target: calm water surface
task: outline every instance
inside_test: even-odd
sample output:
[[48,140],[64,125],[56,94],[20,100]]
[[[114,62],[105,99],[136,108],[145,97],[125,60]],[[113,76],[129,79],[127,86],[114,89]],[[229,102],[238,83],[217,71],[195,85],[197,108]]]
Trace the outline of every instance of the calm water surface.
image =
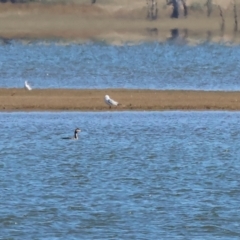
[[[1,134],[0,147],[0,239],[152,239],[240,239],[240,212],[239,208],[240,190],[240,127],[239,129],[240,113],[232,112],[108,112],[104,113],[0,113]],[[79,141],[60,139],[73,134],[74,127],[80,127],[82,130]]]
[[10,44],[0,45],[0,87],[23,87],[23,82],[27,80],[36,88],[126,88],[149,89],[183,89],[224,90],[240,90],[239,78],[240,60],[239,62],[240,50],[240,46],[227,46],[223,44],[215,44],[205,43],[195,46],[166,43],[144,43],[132,46],[128,45],[122,46],[113,46],[102,43],[73,44],[61,45],[56,43],[48,44],[41,43],[23,44],[19,42],[10,42]]

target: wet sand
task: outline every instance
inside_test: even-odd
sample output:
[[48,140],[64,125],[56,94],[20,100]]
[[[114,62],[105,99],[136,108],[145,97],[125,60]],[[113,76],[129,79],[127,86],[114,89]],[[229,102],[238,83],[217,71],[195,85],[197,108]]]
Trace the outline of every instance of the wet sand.
[[[202,110],[221,110],[240,111],[240,92],[207,91],[194,91],[172,90],[136,90],[114,89],[90,90],[53,89],[43,89],[28,91],[24,89],[0,89],[0,111],[110,111],[126,111],[130,110],[139,111],[153,111],[176,110],[191,110],[195,111]],[[104,97],[106,94],[122,104],[121,105],[110,109],[104,102]]]

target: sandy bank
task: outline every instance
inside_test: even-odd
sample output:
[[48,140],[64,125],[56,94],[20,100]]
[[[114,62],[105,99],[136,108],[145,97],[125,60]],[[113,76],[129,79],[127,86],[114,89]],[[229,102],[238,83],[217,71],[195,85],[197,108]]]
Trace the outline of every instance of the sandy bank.
[[77,90],[55,89],[47,89],[27,91],[23,89],[0,89],[0,111],[109,111],[109,107],[104,104],[104,95],[107,94],[114,99],[120,102],[122,105],[111,110],[112,111],[116,110],[120,111],[131,110],[194,110],[240,110],[240,92],[202,91],[186,91],[178,90],[174,91],[138,90],[112,89],[94,90]]
[[82,42],[83,41],[104,41],[115,44],[121,44],[125,42],[160,41],[164,41],[172,38],[176,38],[180,41],[184,40],[193,44],[199,41],[208,41],[219,42],[219,41],[240,43],[239,31],[234,31],[234,21],[232,13],[232,5],[224,12],[225,20],[224,29],[221,29],[221,20],[218,9],[216,7],[209,19],[206,15],[206,9],[189,7],[189,14],[187,18],[184,18],[182,12],[179,19],[170,19],[172,8],[166,5],[166,0],[159,0],[159,16],[157,20],[153,21],[147,20],[147,10],[146,1],[118,1],[114,0],[110,1],[103,0],[94,5],[90,4],[90,0],[83,4],[41,4],[37,3],[25,4],[0,4],[0,36],[4,41],[10,39],[45,40],[58,40]]

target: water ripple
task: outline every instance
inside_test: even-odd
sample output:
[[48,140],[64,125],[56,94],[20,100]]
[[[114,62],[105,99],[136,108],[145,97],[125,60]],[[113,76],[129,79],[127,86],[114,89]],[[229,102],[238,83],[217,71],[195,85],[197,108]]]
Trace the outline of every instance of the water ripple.
[[18,42],[8,45],[0,45],[0,70],[1,74],[0,85],[6,88],[13,87],[22,88],[25,80],[29,80],[34,88],[125,88],[148,89],[174,89],[229,90],[239,90],[238,75],[238,70],[240,66],[238,59],[240,50],[239,46],[228,46],[221,44],[216,44],[204,43],[196,46],[182,45],[178,45],[167,43],[144,43],[137,45],[132,45],[114,46],[105,44],[95,43],[65,45],[49,44],[34,44],[25,45]]
[[[0,142],[0,184],[1,192],[0,225],[1,239],[140,239],[236,239],[240,238],[239,225],[240,219],[238,210],[240,193],[239,189],[240,167],[239,161],[240,151],[238,145],[240,138],[238,130],[240,114],[236,112],[145,112],[108,112],[104,113],[0,113],[0,120],[2,128]],[[65,141],[60,138],[72,133],[73,127],[78,126],[82,129],[79,141]]]

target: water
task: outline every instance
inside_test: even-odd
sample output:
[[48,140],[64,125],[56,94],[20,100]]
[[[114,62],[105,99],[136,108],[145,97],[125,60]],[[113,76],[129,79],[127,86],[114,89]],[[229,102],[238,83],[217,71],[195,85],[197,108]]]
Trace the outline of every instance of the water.
[[[240,197],[240,152],[239,148],[240,136],[239,124],[240,113],[236,112],[108,112],[104,113],[0,113],[1,134],[0,145],[0,239],[185,239],[239,239],[240,235],[239,201]],[[136,45],[113,46],[102,43],[70,44],[62,45],[55,43],[48,44],[40,43],[23,44],[17,41],[10,41],[10,44],[0,45],[0,87],[23,87],[23,83],[26,79],[36,88],[123,88],[156,89],[233,90],[240,90],[238,81],[240,64],[239,59],[240,47],[206,43],[195,46],[167,43],[144,43]],[[60,138],[72,135],[75,127],[83,128],[78,141],[67,141]]]
[[41,43],[23,44],[14,41],[6,45],[0,45],[0,70],[1,74],[0,83],[0,87],[23,87],[23,82],[28,79],[32,84],[34,88],[71,88],[75,89],[82,88],[126,88],[149,89],[173,89],[216,90],[240,90],[239,79],[239,72],[240,64],[239,60],[240,50],[240,46],[227,46],[223,44],[215,44],[205,43],[195,46],[166,43],[144,43],[136,45],[113,46],[102,43],[70,44],[62,45],[55,43],[47,44]]
[[[0,150],[0,239],[150,239],[240,239],[240,214],[239,210],[240,188],[240,131],[239,127],[240,113],[236,112],[121,112],[87,113],[0,113],[1,131]],[[73,134],[74,127],[80,127],[82,130],[79,141],[60,139]]]

